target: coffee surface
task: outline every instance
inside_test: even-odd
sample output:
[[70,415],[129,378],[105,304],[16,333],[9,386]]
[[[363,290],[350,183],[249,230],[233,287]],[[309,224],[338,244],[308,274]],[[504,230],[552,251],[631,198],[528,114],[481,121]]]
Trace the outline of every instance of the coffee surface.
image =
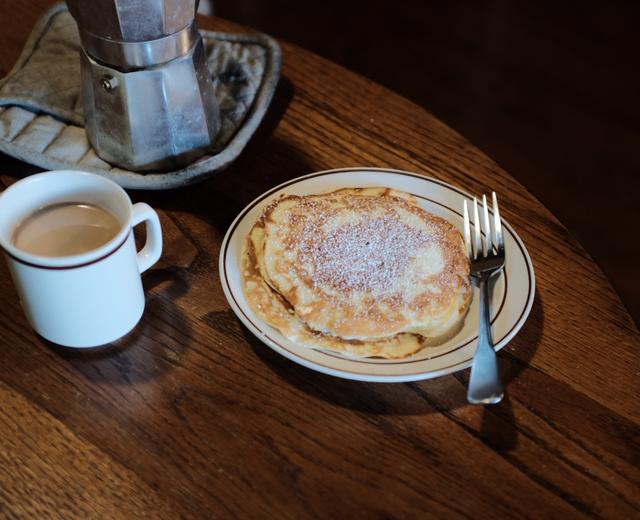
[[16,247],[30,254],[53,257],[74,255],[88,252],[103,245],[115,237],[122,227],[121,223],[108,211],[100,207],[89,204],[72,202],[56,204],[44,207],[31,214],[16,227],[13,234],[13,242]]

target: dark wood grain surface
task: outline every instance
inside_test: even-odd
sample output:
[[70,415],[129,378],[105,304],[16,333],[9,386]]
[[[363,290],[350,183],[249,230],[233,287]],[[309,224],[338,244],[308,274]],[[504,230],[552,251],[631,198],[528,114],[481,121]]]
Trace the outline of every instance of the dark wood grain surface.
[[[227,171],[206,183],[180,190],[159,193],[131,192],[134,201],[146,201],[159,211],[165,235],[165,255],[144,277],[148,309],[134,332],[111,346],[83,352],[44,343],[28,326],[4,263],[0,269],[0,516],[32,518],[260,518],[414,518],[571,517],[633,518],[640,516],[639,419],[640,335],[605,277],[566,229],[531,195],[495,163],[425,111],[380,86],[290,44],[283,44],[284,75],[266,121],[240,159]],[[221,239],[235,215],[254,197],[282,181],[320,169],[362,165],[401,168],[437,178],[479,193],[494,189],[502,195],[502,211],[526,243],[536,270],[538,288],[532,314],[520,333],[499,355],[507,392],[505,402],[487,409],[466,404],[467,371],[435,380],[408,384],[371,384],[335,379],[297,366],[266,348],[239,323],[226,303],[219,283],[217,263]],[[7,73],[47,1],[28,0],[18,12],[7,2],[0,3],[0,73]],[[0,178],[5,186],[35,169],[0,155]],[[203,27],[230,31],[245,30],[224,21],[204,19]]]

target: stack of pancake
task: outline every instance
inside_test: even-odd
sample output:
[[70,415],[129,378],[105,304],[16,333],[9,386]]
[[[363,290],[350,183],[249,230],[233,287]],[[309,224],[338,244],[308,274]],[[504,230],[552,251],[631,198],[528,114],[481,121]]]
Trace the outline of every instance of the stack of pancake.
[[386,188],[350,188],[324,194],[301,196],[283,196],[268,206],[249,233],[243,258],[244,289],[250,304],[259,317],[280,331],[284,336],[301,345],[357,357],[403,358],[426,346],[440,343],[459,331],[470,301],[469,267],[461,234],[452,224],[423,210],[412,195]]

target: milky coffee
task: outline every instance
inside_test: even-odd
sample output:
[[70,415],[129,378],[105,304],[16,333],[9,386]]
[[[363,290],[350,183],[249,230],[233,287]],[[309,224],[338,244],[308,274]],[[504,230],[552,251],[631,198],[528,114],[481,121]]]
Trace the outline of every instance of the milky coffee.
[[36,255],[51,257],[67,256],[84,253],[95,249],[103,245],[115,237],[122,227],[119,221],[108,211],[95,205],[73,202],[66,202],[47,206],[38,210],[19,223],[13,233],[12,241],[15,246],[25,252]]

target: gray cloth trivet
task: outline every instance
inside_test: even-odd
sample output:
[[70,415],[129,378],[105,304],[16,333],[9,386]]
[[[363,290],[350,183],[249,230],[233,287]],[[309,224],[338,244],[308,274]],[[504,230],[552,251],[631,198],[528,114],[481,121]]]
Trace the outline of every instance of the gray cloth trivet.
[[137,173],[115,167],[99,158],[92,149],[85,134],[80,89],[79,40],[75,23],[64,4],[53,6],[36,24],[17,63],[9,74],[0,81],[0,151],[45,169],[78,169],[104,175],[128,189],[169,189],[196,182],[212,175],[230,165],[238,156],[260,123],[273,96],[279,76],[281,60],[280,50],[276,41],[265,35],[236,35],[201,30],[221,114],[221,128],[212,153],[179,170],[159,173]]

